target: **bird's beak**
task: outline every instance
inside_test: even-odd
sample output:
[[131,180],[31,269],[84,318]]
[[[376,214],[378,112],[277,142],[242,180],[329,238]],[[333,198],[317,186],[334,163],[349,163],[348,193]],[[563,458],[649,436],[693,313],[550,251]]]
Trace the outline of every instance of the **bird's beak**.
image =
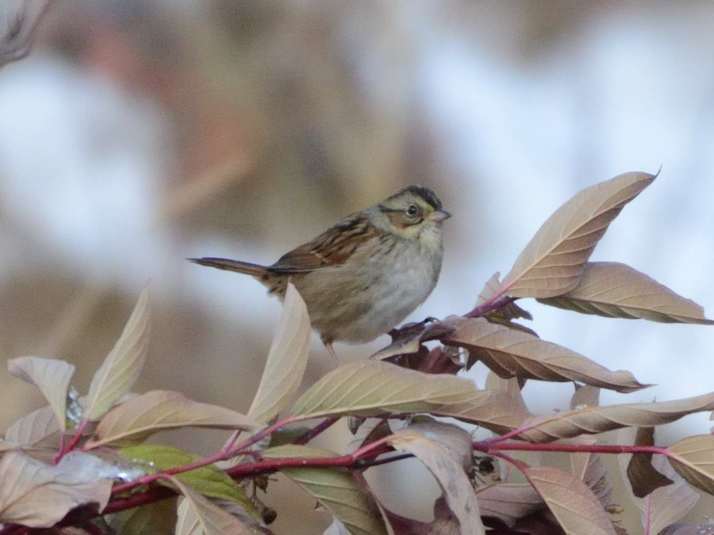
[[436,210],[429,215],[429,219],[435,222],[441,222],[451,217],[451,215],[448,211],[442,210]]

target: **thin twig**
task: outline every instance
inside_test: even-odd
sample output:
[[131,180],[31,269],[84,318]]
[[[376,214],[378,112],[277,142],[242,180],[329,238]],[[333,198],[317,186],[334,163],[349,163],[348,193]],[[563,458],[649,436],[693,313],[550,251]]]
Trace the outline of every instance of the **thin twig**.
[[292,444],[302,445],[306,444],[336,423],[340,419],[337,417],[333,417],[331,418],[327,418],[323,420],[317,425],[307,431],[296,439]]
[[293,417],[287,417],[271,425],[256,433],[242,442],[239,443],[229,450],[222,449],[215,454],[195,461],[186,465],[171,468],[143,476],[133,481],[115,486],[111,494],[115,495],[132,490],[140,486],[148,485],[168,475],[176,475],[214,464],[218,462],[227,460],[238,455],[241,451],[249,448],[282,427],[294,421]]

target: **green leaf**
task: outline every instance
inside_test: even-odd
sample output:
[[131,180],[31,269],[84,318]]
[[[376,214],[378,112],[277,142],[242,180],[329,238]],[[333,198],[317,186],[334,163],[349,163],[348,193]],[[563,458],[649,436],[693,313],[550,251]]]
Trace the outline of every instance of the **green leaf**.
[[[191,471],[176,475],[179,480],[190,486],[198,492],[208,497],[231,501],[239,504],[250,513],[257,516],[257,512],[241,487],[225,473],[212,464]],[[143,444],[119,449],[119,454],[131,462],[144,466],[148,472],[161,471],[190,464],[199,459],[197,455],[170,446],[154,444]]]
[[[378,535],[387,533],[377,507],[368,491],[362,487],[348,471],[329,468],[288,468],[280,471],[317,500],[339,520],[344,524],[351,535]],[[303,446],[287,445],[268,449],[263,452],[265,458],[284,458],[301,457],[310,458],[335,456],[335,452]]]
[[431,407],[453,404],[470,400],[479,392],[471,381],[450,375],[428,374],[399,367],[385,362],[369,361],[362,361],[341,366],[324,376],[303,394],[297,401],[292,410],[292,414],[303,419],[350,414],[364,416],[372,416],[400,412],[428,412]]
[[164,500],[120,513],[118,516],[124,517],[124,521],[119,531],[119,535],[173,535],[176,521],[176,499]]
[[93,377],[88,395],[85,418],[90,421],[98,420],[125,394],[129,391],[138,378],[143,368],[147,356],[150,325],[149,320],[149,302],[148,291],[144,290],[140,296],[134,309],[120,337],[111,351]]

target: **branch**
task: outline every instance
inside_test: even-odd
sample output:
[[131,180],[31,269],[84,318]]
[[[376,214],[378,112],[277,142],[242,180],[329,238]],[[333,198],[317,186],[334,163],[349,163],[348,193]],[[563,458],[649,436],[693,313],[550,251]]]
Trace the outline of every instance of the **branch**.
[[189,464],[159,471],[139,478],[133,481],[115,486],[112,491],[112,495],[116,495],[122,493],[132,490],[140,486],[148,485],[160,479],[170,475],[176,475],[194,470],[223,461],[227,460],[238,455],[244,450],[254,445],[284,426],[294,421],[295,417],[287,417],[265,428],[246,439],[230,448],[224,448],[213,455],[199,459]]
[[332,418],[327,418],[322,421],[317,425],[306,432],[295,440],[292,444],[302,445],[306,444],[326,430],[340,419],[337,417],[330,417]]

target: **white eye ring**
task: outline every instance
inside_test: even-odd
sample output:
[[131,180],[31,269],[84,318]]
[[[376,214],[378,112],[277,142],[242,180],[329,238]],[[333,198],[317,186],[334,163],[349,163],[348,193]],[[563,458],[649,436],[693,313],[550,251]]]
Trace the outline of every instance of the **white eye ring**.
[[419,209],[418,208],[415,204],[411,204],[408,208],[406,212],[408,216],[412,217],[416,217],[419,213]]

